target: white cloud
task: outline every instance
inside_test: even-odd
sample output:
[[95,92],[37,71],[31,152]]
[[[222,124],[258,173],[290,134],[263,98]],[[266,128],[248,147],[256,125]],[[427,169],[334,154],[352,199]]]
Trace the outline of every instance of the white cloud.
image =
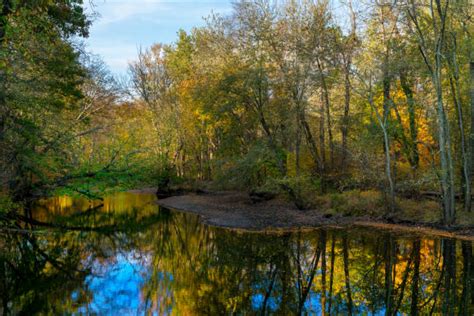
[[94,24],[95,27],[99,27],[139,17],[143,15],[147,15],[156,13],[159,11],[163,11],[167,9],[166,2],[155,0],[142,0],[138,1],[124,0],[103,0],[101,1],[95,2],[93,6],[88,5],[88,12],[97,12],[100,16]]
[[137,54],[137,48],[141,46],[146,47],[157,42],[170,43],[175,40],[177,31],[181,28],[188,30],[194,26],[204,25],[203,17],[207,16],[213,11],[221,13],[226,13],[231,9],[230,0],[119,0],[93,0],[93,6],[86,1],[86,8],[89,13],[94,12],[100,14],[94,22],[90,30],[90,36],[87,42],[89,50],[101,56],[114,73],[126,73],[128,62],[134,60]]

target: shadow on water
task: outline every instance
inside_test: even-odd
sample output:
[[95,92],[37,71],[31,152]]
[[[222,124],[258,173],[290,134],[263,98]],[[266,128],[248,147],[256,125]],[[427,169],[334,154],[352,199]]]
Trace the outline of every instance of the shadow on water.
[[[155,205],[153,195],[121,193],[105,199],[102,206],[78,199],[63,197],[40,202],[31,212],[32,221],[20,230],[0,230],[0,292],[2,299],[0,310],[5,314],[144,314],[180,314],[184,315],[245,314],[358,314],[415,315],[437,314],[474,315],[474,270],[472,242],[398,234],[359,229],[349,231],[322,229],[311,232],[272,234],[243,233],[201,225],[197,216],[161,209]],[[40,226],[32,224],[37,222],[52,224]]]

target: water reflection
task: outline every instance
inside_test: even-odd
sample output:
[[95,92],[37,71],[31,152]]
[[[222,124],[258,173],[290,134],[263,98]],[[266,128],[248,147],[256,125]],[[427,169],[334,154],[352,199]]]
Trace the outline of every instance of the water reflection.
[[472,242],[399,235],[390,233],[360,230],[347,231],[328,229],[305,233],[266,234],[240,233],[201,225],[197,217],[158,208],[153,204],[154,196],[123,193],[106,199],[103,206],[76,199],[58,198],[40,203],[32,212],[35,220],[69,229],[27,227],[18,231],[1,231],[0,236],[0,292],[4,314],[151,314],[155,315],[274,314],[387,314],[445,314],[474,315],[474,274]]

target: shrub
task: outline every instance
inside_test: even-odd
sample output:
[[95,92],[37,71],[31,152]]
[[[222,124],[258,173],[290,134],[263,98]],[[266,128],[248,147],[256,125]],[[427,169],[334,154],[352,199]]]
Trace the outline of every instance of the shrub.
[[335,193],[330,195],[330,207],[340,213],[347,216],[362,216],[367,215],[371,216],[384,214],[384,206],[381,194],[377,191],[371,190],[365,191],[353,190],[340,193]]
[[219,162],[217,170],[221,170],[219,174],[216,177],[216,182],[222,187],[236,189],[244,189],[249,190],[261,187],[280,177],[280,175],[277,164],[277,158],[267,145],[261,144],[256,144],[243,156]]
[[19,205],[12,201],[12,199],[8,196],[4,194],[0,193],[0,215],[2,214],[6,214],[12,211],[13,211],[19,207]]

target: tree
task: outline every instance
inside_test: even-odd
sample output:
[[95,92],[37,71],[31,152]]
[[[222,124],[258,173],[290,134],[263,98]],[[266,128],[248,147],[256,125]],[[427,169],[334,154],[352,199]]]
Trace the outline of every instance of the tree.
[[[446,39],[448,15],[450,11],[450,5],[449,0],[445,1],[437,0],[430,3],[427,8],[414,1],[410,1],[405,9],[410,19],[412,32],[417,39],[421,55],[430,74],[432,83],[436,94],[436,105],[438,129],[438,136],[441,165],[440,173],[443,202],[443,214],[445,223],[449,225],[454,223],[455,217],[455,196],[454,173],[451,143],[450,125],[447,116],[443,96],[443,87],[442,83],[443,67],[443,58]],[[427,27],[430,27],[432,34],[428,33]]]
[[44,179],[48,174],[55,172],[54,168],[61,164],[62,143],[58,141],[68,129],[61,129],[66,118],[73,109],[78,106],[82,97],[80,86],[85,76],[85,72],[79,61],[79,55],[72,46],[70,40],[75,35],[86,36],[89,22],[82,9],[82,1],[71,1],[67,3],[49,2],[38,4],[28,1],[3,1],[0,29],[0,78],[2,90],[0,97],[0,145],[3,149],[0,159],[2,164],[2,172],[0,176],[3,188],[8,187],[14,196],[19,198],[32,193],[34,183]]

